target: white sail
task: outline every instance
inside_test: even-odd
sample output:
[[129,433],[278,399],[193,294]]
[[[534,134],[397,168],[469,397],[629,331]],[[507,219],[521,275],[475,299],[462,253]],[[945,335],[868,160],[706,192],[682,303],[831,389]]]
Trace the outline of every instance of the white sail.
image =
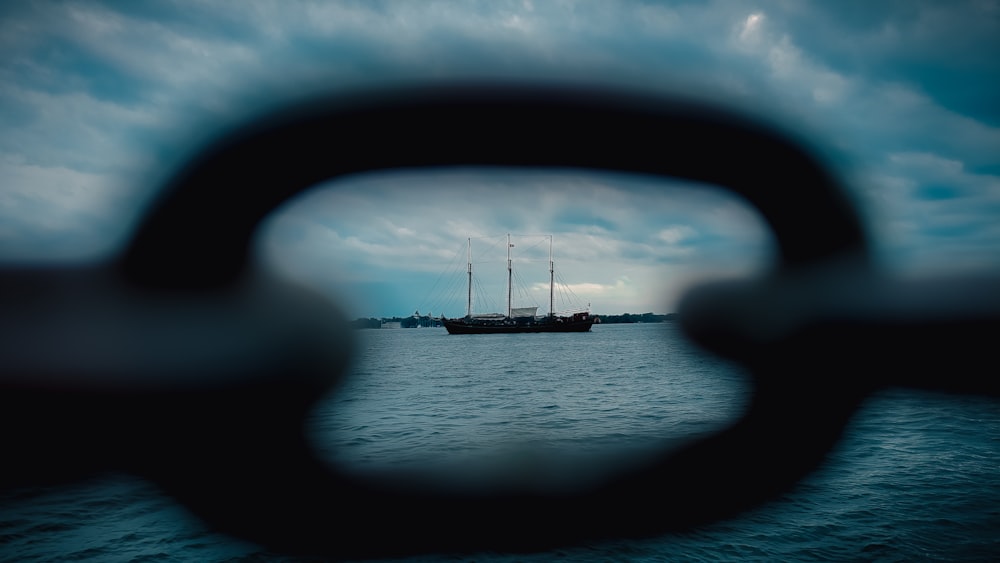
[[511,318],[535,317],[538,307],[534,306],[532,307],[511,308]]

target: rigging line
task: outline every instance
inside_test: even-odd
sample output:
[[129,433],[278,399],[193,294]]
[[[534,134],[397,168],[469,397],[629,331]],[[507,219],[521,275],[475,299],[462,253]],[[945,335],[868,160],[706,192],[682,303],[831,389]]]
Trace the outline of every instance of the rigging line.
[[511,236],[524,237],[524,238],[531,237],[541,237],[543,242],[553,235],[552,234],[534,233],[527,233],[529,234],[521,233],[511,233]]
[[465,258],[467,251],[467,246],[463,243],[452,260],[453,264],[449,271],[445,271],[442,275],[448,275],[447,280],[447,286],[436,295],[432,311],[437,310],[442,312],[446,309],[450,311],[456,306],[459,301],[459,295],[461,295],[462,309],[465,310],[465,304],[467,285],[467,263]]
[[458,302],[458,295],[465,295],[465,291],[460,291],[465,289],[465,285],[467,272],[464,263],[460,267],[456,266],[451,272],[451,274],[447,279],[447,286],[440,290],[434,297],[434,304],[432,310],[441,310],[449,308]]
[[546,243],[550,235],[516,235],[512,234],[512,237],[526,238],[531,237],[542,237],[533,244],[522,248],[518,254],[518,261],[527,262],[535,262],[548,261],[548,255],[535,257],[525,256],[527,254]]
[[548,239],[548,235],[511,235],[524,238],[533,237],[542,237],[534,244],[526,248],[526,250],[531,250],[545,243]]
[[434,283],[425,296],[420,302],[418,308],[423,308],[426,304],[426,302],[437,287],[438,284],[445,275],[448,274],[450,268],[454,267],[457,268],[456,261],[462,254],[465,249],[463,245],[458,248],[455,254],[448,263],[448,268],[442,271],[438,276]]
[[[477,302],[488,306],[493,309],[496,309],[496,304],[477,277],[473,277],[474,292],[473,311],[474,313],[476,308],[475,306]],[[479,312],[485,312],[481,308]]]
[[518,297],[524,299],[525,302],[529,302],[533,305],[540,307],[539,303],[534,299],[527,288],[527,284],[517,271],[513,271],[513,276],[516,283],[515,288],[518,294]]
[[559,305],[560,311],[565,314],[568,313],[578,312],[587,310],[580,301],[571,299],[565,290],[560,291]]
[[455,305],[459,302],[458,296],[465,293],[460,290],[465,289],[466,275],[464,268],[460,269],[455,269],[449,279],[448,285],[438,294],[431,310],[443,311],[445,309]]
[[[530,246],[526,246],[521,249],[523,251],[529,251],[546,243],[551,235],[533,234],[521,234],[509,233],[513,240],[514,237],[521,239],[538,237],[538,240]],[[506,240],[506,234],[499,235],[494,244],[487,248],[486,253],[493,250],[499,246],[503,246]],[[544,258],[526,258],[519,256],[519,259],[529,261],[541,260]],[[469,237],[475,239],[486,239],[492,237]],[[512,240],[512,244],[518,241]],[[523,245],[527,243],[519,243]],[[474,251],[474,256],[477,254]]]
[[567,306],[573,306],[582,307],[583,299],[576,295],[562,277],[557,272],[556,277],[558,282],[557,285],[562,296],[564,296]]
[[[502,244],[506,245],[506,234],[499,238],[491,237],[495,239],[493,244],[488,247],[482,254],[488,255]],[[499,258],[491,259],[479,261],[473,260],[473,263],[487,263],[500,260]],[[489,237],[469,237],[475,239],[477,238],[482,239],[491,238]],[[473,257],[477,256],[477,251],[473,250]]]

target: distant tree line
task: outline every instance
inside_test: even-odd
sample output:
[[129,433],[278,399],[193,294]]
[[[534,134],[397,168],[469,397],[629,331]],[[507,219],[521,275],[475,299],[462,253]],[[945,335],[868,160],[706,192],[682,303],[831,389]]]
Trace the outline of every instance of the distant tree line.
[[351,327],[356,329],[371,328],[380,328],[381,324],[381,319],[375,318],[358,318],[350,322]]
[[[351,326],[356,329],[375,328],[381,328],[384,323],[398,323],[400,328],[410,328],[442,326],[440,319],[427,316],[409,316],[407,317],[377,318],[358,318],[350,322]],[[656,323],[675,320],[677,313],[661,314],[655,314],[651,312],[639,314],[626,313],[619,315],[596,315],[602,324],[641,323]]]
[[668,321],[676,319],[676,313],[662,314],[655,314],[651,312],[639,314],[626,313],[619,315],[598,315],[602,324],[639,323],[656,323]]
[[383,323],[399,323],[400,328],[432,327],[437,326],[442,326],[440,319],[427,316],[410,316],[406,317],[378,318],[359,318],[350,322],[351,326],[356,329],[373,328],[381,328]]

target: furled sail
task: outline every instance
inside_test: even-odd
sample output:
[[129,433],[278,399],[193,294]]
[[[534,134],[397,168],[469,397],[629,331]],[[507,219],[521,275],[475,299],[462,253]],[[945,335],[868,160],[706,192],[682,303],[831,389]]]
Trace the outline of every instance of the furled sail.
[[510,314],[511,318],[522,318],[527,317],[534,318],[538,307],[536,306],[531,307],[511,308],[511,312]]

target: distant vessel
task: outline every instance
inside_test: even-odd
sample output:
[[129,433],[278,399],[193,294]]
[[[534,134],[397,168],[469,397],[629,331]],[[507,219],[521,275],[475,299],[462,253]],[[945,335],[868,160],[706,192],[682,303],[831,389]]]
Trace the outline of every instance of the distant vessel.
[[550,302],[549,313],[544,316],[537,316],[537,307],[512,307],[512,290],[513,274],[510,250],[513,246],[510,242],[510,234],[507,235],[507,313],[472,314],[472,303],[473,271],[472,264],[471,239],[469,239],[468,256],[468,288],[467,315],[462,318],[449,319],[442,316],[440,320],[450,334],[540,333],[545,332],[589,332],[596,319],[587,311],[573,313],[569,315],[557,315],[554,311],[554,262],[552,258],[552,236],[548,234],[549,242],[549,262]]

